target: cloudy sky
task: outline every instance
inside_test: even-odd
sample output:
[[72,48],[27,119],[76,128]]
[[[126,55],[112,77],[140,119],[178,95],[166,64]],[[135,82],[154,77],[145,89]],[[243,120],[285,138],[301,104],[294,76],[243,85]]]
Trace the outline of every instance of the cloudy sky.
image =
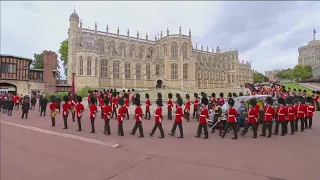
[[84,28],[94,28],[94,23],[98,22],[98,30],[105,31],[107,24],[109,25],[109,31],[116,32],[118,25],[121,33],[126,34],[128,28],[134,37],[138,29],[141,36],[148,32],[149,38],[161,32],[165,32],[168,26],[171,33],[178,33],[180,25],[183,33],[187,34],[190,27],[194,46],[198,43],[198,49],[202,44],[204,49],[218,46],[222,49],[238,48],[239,52],[239,60],[252,61],[252,68],[263,73],[267,70],[292,67],[297,64],[298,53],[296,49],[312,40],[314,27],[319,33],[315,36],[320,40],[320,2],[208,2],[191,1],[185,2],[105,2],[28,2],[1,2],[1,53],[15,55],[32,58],[34,53],[39,53],[46,49],[58,52],[61,41],[67,38],[67,33],[69,25],[69,16],[73,11],[75,6],[77,12],[83,23]]

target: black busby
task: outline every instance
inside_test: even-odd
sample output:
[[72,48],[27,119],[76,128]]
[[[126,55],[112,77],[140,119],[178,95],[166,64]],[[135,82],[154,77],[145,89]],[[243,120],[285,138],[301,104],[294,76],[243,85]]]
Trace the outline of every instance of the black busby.
[[230,92],[229,92],[227,97],[231,98],[232,97],[232,93]]
[[231,97],[228,101],[229,106],[233,107],[235,103],[234,99],[232,98]]
[[203,96],[201,100],[201,104],[202,104],[207,106],[209,103],[209,102],[208,98]]
[[224,96],[223,92],[222,94],[221,92],[219,96],[223,98]]
[[320,91],[316,91],[316,94],[320,95]]
[[172,93],[168,93],[168,98],[171,99],[172,99],[172,95],[173,97]]
[[91,98],[90,96],[90,102],[91,104],[95,104],[96,103],[96,99],[93,95]]
[[257,103],[257,102],[256,98],[253,98],[249,100],[249,104],[253,107],[255,107]]
[[136,90],[132,89],[132,93],[133,92]]
[[112,94],[113,97],[116,97],[117,95],[115,91],[113,91]]
[[286,89],[282,89],[282,92],[285,93],[287,92]]
[[235,93],[231,94],[234,96],[232,97],[237,97],[237,94]]
[[190,95],[188,94],[186,94],[186,99],[190,99]]
[[119,90],[118,92],[115,93],[119,96],[120,94]]
[[77,96],[77,102],[82,102],[82,97],[81,96]]
[[196,93],[194,93],[194,97],[197,98],[198,96],[198,94]]
[[298,92],[301,92],[301,89],[298,89]]
[[293,91],[296,91],[296,88],[294,88]]
[[125,93],[126,92],[123,88],[123,93]]
[[286,99],[286,104],[293,105],[294,103],[294,99],[292,97],[288,96]]
[[162,99],[162,95],[163,94],[159,93],[157,95],[158,98]]
[[128,93],[124,93],[124,97],[125,99],[129,99],[129,94]]
[[75,101],[77,100],[77,94],[75,93],[73,94],[72,95],[72,100]]
[[51,103],[52,102],[56,102],[57,97],[55,95],[51,95],[50,98]]
[[296,98],[298,102],[303,103],[304,103],[304,98],[301,96],[297,96]]
[[200,95],[203,96],[204,92],[201,92]]
[[136,93],[135,96],[136,97],[140,99],[140,94],[138,93]]
[[63,98],[63,99],[65,102],[69,102],[69,98],[66,94]]
[[177,98],[181,97],[179,93],[176,93],[176,98]]
[[147,92],[145,95],[145,98],[149,99],[147,98],[149,98],[149,94]]
[[183,103],[183,101],[181,97],[177,99],[176,103],[181,107]]
[[135,96],[134,103],[136,106],[140,106],[141,105],[140,100],[140,98],[136,97]]
[[118,100],[118,104],[121,106],[125,105],[124,104],[124,98],[122,97],[121,96]]
[[292,90],[290,89],[292,88],[288,87],[289,90]]
[[108,105],[110,101],[109,100],[108,96],[107,95],[104,99],[104,103],[107,105]]
[[277,99],[278,104],[280,104],[285,105],[286,103],[284,98],[280,97]]
[[214,93],[213,92],[211,96],[214,98],[216,98],[216,94]]
[[243,96],[243,93],[241,92],[240,91],[239,96]]
[[313,103],[313,97],[312,99],[309,95],[307,98],[306,96],[306,103],[314,104]]
[[315,94],[316,93],[313,89],[312,93]]
[[307,93],[307,91],[305,90],[302,91],[305,93]]

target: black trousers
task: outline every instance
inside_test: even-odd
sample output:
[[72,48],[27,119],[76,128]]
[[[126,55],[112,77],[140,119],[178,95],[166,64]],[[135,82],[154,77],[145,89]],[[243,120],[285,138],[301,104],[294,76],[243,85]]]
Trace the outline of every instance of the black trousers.
[[300,121],[301,132],[305,131],[304,130],[304,118],[297,118],[295,122],[295,131],[298,131],[298,125],[300,119]]
[[58,112],[60,115],[61,109],[61,105],[58,105]]
[[227,123],[224,128],[224,130],[222,136],[223,138],[226,134],[226,133],[230,127],[233,129],[234,133],[234,138],[237,139],[238,132],[237,127],[237,122],[231,122],[233,123],[228,122]]
[[64,126],[65,129],[68,129],[67,121],[68,117],[69,116],[63,116]]
[[171,134],[174,135],[176,130],[177,125],[179,128],[180,133],[180,137],[183,137],[183,129],[182,122],[174,122],[173,126],[171,130]]
[[137,129],[139,129],[140,137],[144,137],[143,129],[142,124],[142,122],[140,121],[138,122],[137,120],[132,130],[132,134],[134,135],[135,134]]
[[7,108],[3,108],[3,114],[7,113]]
[[252,127],[254,137],[257,137],[257,125],[258,121],[257,123],[246,123],[242,132],[243,136],[244,135],[247,133],[250,126]]
[[82,131],[81,121],[81,117],[77,117],[78,127],[78,131]]
[[95,126],[94,121],[95,123],[95,118],[91,118],[90,122],[91,120],[91,125],[92,129],[91,133],[95,133]]
[[19,110],[19,106],[20,104],[19,103],[15,103],[16,110]]
[[51,117],[52,125],[54,128],[55,124],[55,117]]
[[123,121],[119,122],[118,123],[118,135],[124,136],[123,125]]
[[145,118],[143,119],[147,119],[150,120],[151,116],[150,111],[150,109],[146,109],[145,112]]
[[11,116],[12,116],[12,110],[8,110],[8,114],[6,115]]
[[127,106],[125,116],[127,117],[127,121],[129,118],[129,111],[128,110],[129,106],[128,108]]
[[163,129],[162,124],[161,122],[156,122],[150,134],[153,135],[155,132],[157,128],[159,128],[161,136],[162,137],[164,137],[164,133]]
[[311,117],[306,117],[304,121],[305,123],[305,129],[307,129],[309,127],[311,130],[312,124],[312,122],[313,118]]
[[116,119],[117,119],[117,108],[114,108],[112,109],[111,118],[113,118],[114,114]]
[[292,134],[294,134],[295,128],[295,121],[294,120],[290,120],[286,122],[289,124],[290,124],[291,135]]
[[172,109],[168,109],[168,120],[172,120]]
[[197,137],[200,137],[202,132],[202,128],[204,130],[205,138],[208,138],[209,137],[208,132],[208,127],[207,123],[203,124],[199,123],[197,133]]
[[184,111],[184,116],[187,120],[188,122],[190,119],[190,112],[189,114],[190,110],[186,111]]
[[101,110],[101,118],[102,120],[104,116],[104,112],[102,108]]
[[107,135],[111,135],[110,125],[110,121],[108,118],[106,121],[105,119],[104,129],[104,133],[109,134]]
[[23,119],[25,117],[26,120],[28,116],[28,110],[24,110],[22,111],[22,115],[21,119]]
[[197,109],[193,109],[193,118],[197,118]]
[[72,117],[72,121],[75,122],[75,112],[73,112],[71,113]]
[[275,133],[273,133],[277,135],[278,133],[279,127],[281,123],[281,135],[285,135],[287,130],[286,129],[286,121],[281,121],[277,120],[276,123],[275,129]]
[[42,113],[44,117],[46,113],[46,109],[42,108],[41,107],[40,116],[42,116]]
[[35,105],[31,105],[30,110],[35,110]]
[[272,126],[273,122],[271,121],[263,121],[262,134],[262,136],[266,136],[266,131],[268,128],[268,137],[271,137],[272,135]]

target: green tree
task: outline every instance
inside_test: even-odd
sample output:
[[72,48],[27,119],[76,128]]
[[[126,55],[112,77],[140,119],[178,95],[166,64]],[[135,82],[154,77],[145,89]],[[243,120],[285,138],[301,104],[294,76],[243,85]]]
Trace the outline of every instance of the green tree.
[[258,83],[267,82],[270,80],[261,73],[257,72],[253,72],[253,75],[254,83]]
[[283,80],[287,80],[302,79],[302,80],[309,79],[311,76],[312,78],[312,67],[309,65],[304,66],[300,65],[296,65],[293,69],[289,68],[285,70],[283,70],[279,72],[275,75],[276,77]]
[[[31,64],[31,68],[34,69],[43,69],[44,65],[44,60],[43,53],[39,53],[41,54],[34,54],[34,56]],[[57,67],[56,71],[57,75],[57,79],[59,80],[61,79],[61,75],[59,70],[60,68],[59,61],[57,61]]]
[[61,42],[59,52],[60,56],[60,60],[63,62],[63,66],[65,71],[65,75],[67,76],[67,71],[68,55],[68,40],[65,40]]

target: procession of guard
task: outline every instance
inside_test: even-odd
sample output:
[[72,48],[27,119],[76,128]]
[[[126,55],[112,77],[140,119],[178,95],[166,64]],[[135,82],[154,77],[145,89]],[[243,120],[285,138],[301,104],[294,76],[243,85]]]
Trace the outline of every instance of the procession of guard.
[[[183,123],[190,121],[191,104],[193,108],[192,118],[199,122],[196,137],[200,138],[203,133],[204,135],[203,139],[209,139],[208,123],[209,115],[213,116],[213,125],[211,133],[215,133],[215,128],[220,130],[219,134],[223,139],[228,131],[232,129],[233,133],[232,139],[238,139],[238,133],[243,136],[248,132],[250,125],[252,128],[253,138],[257,138],[258,128],[262,125],[262,133],[260,136],[269,138],[273,135],[279,135],[279,127],[281,126],[280,132],[281,136],[288,134],[288,124],[290,127],[290,134],[292,135],[299,130],[302,132],[306,129],[312,129],[312,124],[314,111],[319,110],[319,103],[320,91],[313,91],[310,97],[303,91],[294,89],[292,92],[284,87],[276,87],[267,89],[259,88],[251,93],[252,98],[248,101],[246,106],[244,101],[240,101],[240,108],[234,109],[235,101],[233,98],[243,96],[243,93],[228,93],[227,97],[225,102],[224,93],[220,93],[218,98],[213,92],[210,97],[206,93],[201,92],[201,97],[195,92],[192,101],[187,93],[184,102],[180,94],[176,92],[174,100],[172,93],[168,93],[167,112],[163,112],[164,106],[161,93],[157,93],[157,99],[155,103],[158,106],[154,112],[154,126],[151,132],[147,133],[152,137],[158,129],[161,132],[159,138],[164,138],[165,134],[162,125],[165,113],[168,120],[174,119],[173,125],[169,135],[175,136],[177,126],[179,130],[179,139],[184,137]],[[64,129],[68,129],[68,120],[70,117],[73,122],[77,121],[78,127],[78,131],[82,131],[82,118],[90,118],[91,128],[91,133],[95,133],[95,122],[96,118],[100,118],[104,120],[104,134],[111,135],[110,120],[114,118],[117,120],[118,126],[117,132],[118,136],[124,136],[124,132],[123,127],[125,119],[129,120],[129,114],[128,109],[131,103],[136,106],[133,116],[135,123],[130,133],[134,136],[139,129],[139,138],[144,137],[143,124],[142,119],[151,120],[151,114],[150,109],[151,103],[148,92],[145,95],[145,109],[143,110],[141,106],[140,93],[135,93],[135,89],[120,92],[114,89],[98,92],[88,91],[89,117],[83,117],[83,113],[85,108],[82,102],[82,97],[70,93],[62,98],[64,102],[60,98],[53,95],[49,98],[51,102],[49,106],[51,120],[51,124],[54,128],[56,121],[55,116],[62,110]],[[15,106],[18,112],[21,103],[22,114],[21,119],[27,119],[29,110],[35,110],[36,98],[35,94],[31,96],[27,95],[23,97],[18,95],[2,94],[0,100],[0,110],[3,114],[7,113],[10,117]],[[48,103],[47,99],[43,94],[39,98],[39,108],[40,116],[46,116],[46,111]],[[260,107],[253,95],[259,95],[266,94],[273,96],[267,96],[263,101],[263,107]],[[224,113],[221,106],[227,103],[227,109]],[[275,122],[274,130],[272,134],[273,122]],[[100,109],[101,114],[98,114],[98,109]],[[243,127],[242,133],[239,131]]]

